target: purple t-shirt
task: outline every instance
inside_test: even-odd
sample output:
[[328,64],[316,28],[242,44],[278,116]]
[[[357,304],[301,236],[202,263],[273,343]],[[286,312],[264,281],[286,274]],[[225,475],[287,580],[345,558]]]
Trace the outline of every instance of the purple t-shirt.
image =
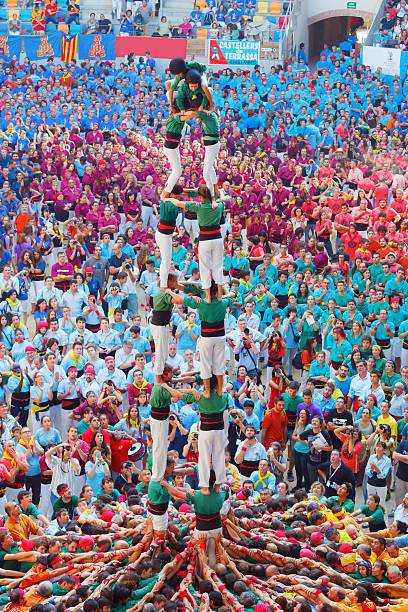
[[321,411],[319,407],[313,402],[312,403],[309,407],[306,406],[304,402],[301,402],[297,408],[296,417],[298,417],[299,413],[302,409],[304,409],[308,411],[311,419],[315,416],[320,416],[323,420],[323,416]]

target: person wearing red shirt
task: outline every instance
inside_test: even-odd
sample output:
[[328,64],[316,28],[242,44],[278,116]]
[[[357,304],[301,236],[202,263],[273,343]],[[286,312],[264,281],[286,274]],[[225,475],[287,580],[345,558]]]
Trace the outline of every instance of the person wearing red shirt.
[[248,258],[250,265],[251,270],[255,270],[257,266],[261,263],[266,252],[263,246],[260,245],[260,240],[258,236],[251,236],[247,239],[249,250]]
[[373,254],[378,251],[379,246],[380,246],[378,241],[375,236],[375,232],[372,228],[368,230],[367,235],[368,244],[367,245],[367,249]]
[[372,213],[372,218],[374,219],[374,223],[380,219],[380,214],[383,213],[385,214],[385,218],[388,223],[392,221],[396,223],[400,222],[400,215],[391,207],[387,207],[387,199],[381,197],[377,206]]
[[347,139],[349,132],[349,131],[346,124],[346,117],[342,116],[344,117],[341,117],[339,125],[334,129],[334,132],[343,139]]
[[58,25],[57,12],[59,10],[63,10],[58,5],[56,1],[57,0],[50,0],[45,6],[45,23],[53,23],[57,25]]
[[375,188],[373,194],[375,202],[375,207],[379,206],[380,202],[381,199],[385,199],[387,203],[388,199],[389,189],[384,180],[380,180],[380,184]]
[[340,189],[336,187],[336,188],[333,189],[332,196],[327,198],[327,203],[332,212],[333,215],[336,215],[340,213],[342,204],[344,203],[344,197],[342,197]]
[[352,221],[352,216],[349,211],[348,203],[343,203],[341,206],[341,212],[335,215],[334,222],[334,228],[337,232],[336,243],[337,249],[339,249],[341,240],[343,235],[348,232],[350,224]]
[[128,460],[128,451],[134,443],[139,441],[131,437],[122,430],[118,430],[111,432],[102,429],[102,433],[108,437],[108,441],[111,451],[111,463],[110,467],[112,472],[116,475],[120,474],[121,470],[121,464]]
[[344,250],[349,256],[352,261],[355,259],[355,251],[359,246],[362,240],[361,235],[357,232],[355,224],[350,224],[350,230],[342,236],[342,241],[344,245]]
[[406,212],[408,203],[407,202],[403,197],[403,193],[404,193],[402,189],[397,189],[396,192],[396,196],[390,203],[390,207],[403,217],[405,212]]
[[284,410],[284,399],[281,395],[274,398],[274,403],[270,409],[269,407],[265,414],[262,422],[261,437],[261,442],[267,450],[273,442],[279,442],[283,450],[285,448],[287,440],[287,425],[288,421],[287,416]]

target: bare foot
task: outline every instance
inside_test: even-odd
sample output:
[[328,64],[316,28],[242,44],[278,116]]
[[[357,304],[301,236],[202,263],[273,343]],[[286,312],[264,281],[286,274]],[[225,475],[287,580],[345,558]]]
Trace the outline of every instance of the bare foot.
[[208,390],[204,390],[203,392],[203,396],[208,399],[210,399],[210,391]]
[[205,495],[210,495],[210,491],[208,487],[202,487],[201,489],[201,493]]
[[211,303],[211,297],[207,297],[207,295],[204,299],[205,302],[209,304]]
[[217,388],[217,395],[220,397],[222,397],[223,393],[222,394],[222,390],[218,390]]
[[215,484],[214,487],[214,491],[217,493],[221,492],[220,491],[220,486],[219,484]]

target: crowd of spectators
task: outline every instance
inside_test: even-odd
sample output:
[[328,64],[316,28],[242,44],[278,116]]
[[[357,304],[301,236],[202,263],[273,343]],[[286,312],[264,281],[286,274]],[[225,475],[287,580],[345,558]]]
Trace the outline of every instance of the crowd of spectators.
[[[321,612],[375,610],[375,605],[401,611],[407,600],[394,601],[406,585],[408,504],[408,324],[407,319],[408,99],[400,79],[385,83],[380,71],[373,74],[354,54],[355,36],[349,36],[342,49],[324,44],[315,72],[309,68],[304,47],[288,66],[207,73],[221,129],[217,195],[226,205],[224,279],[235,294],[226,314],[225,379],[228,415],[225,488],[233,511],[223,525],[231,542],[221,542],[230,555],[250,564],[249,584],[237,587],[224,576],[227,590],[240,596],[257,587],[256,579],[272,578],[265,588],[276,599],[266,609],[309,612],[311,602]],[[0,67],[0,266],[0,474],[0,510],[5,528],[0,533],[0,556],[7,571],[39,573],[29,585],[11,573],[23,590],[7,591],[4,603],[15,611],[52,612],[56,604],[86,612],[117,610],[135,605],[146,593],[132,594],[157,572],[183,561],[191,551],[183,540],[192,525],[200,435],[196,402],[179,399],[171,403],[168,434],[168,483],[174,535],[167,557],[131,582],[132,589],[97,592],[102,602],[73,587],[80,570],[88,573],[86,586],[109,579],[108,561],[132,562],[144,529],[151,460],[150,416],[155,346],[149,329],[153,299],[159,290],[160,249],[154,243],[168,168],[163,146],[168,109],[165,87],[170,73],[159,74],[150,53],[121,62],[73,62],[66,68],[50,58],[45,65],[11,63]],[[167,362],[174,375],[195,392],[199,387],[201,325],[196,309],[175,305],[171,314],[172,336]],[[179,217],[174,235],[171,269],[187,296],[196,292],[200,276],[197,260],[197,222],[189,211]],[[194,190],[202,181],[204,151],[200,121],[192,120],[184,129],[180,150],[183,170],[179,185]],[[179,576],[154,609],[174,610],[172,598],[183,579]],[[202,610],[220,609],[218,598],[202,601]],[[242,597],[244,610],[256,607],[253,597]],[[248,528],[254,530],[256,549],[250,543]],[[51,593],[64,599],[50,603]],[[379,584],[377,595],[367,584]],[[78,562],[97,565],[79,569]]]

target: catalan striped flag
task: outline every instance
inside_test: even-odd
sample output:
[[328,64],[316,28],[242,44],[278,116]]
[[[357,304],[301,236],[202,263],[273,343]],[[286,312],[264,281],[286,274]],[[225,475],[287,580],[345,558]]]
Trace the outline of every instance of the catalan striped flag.
[[69,63],[76,58],[78,50],[78,35],[71,35],[62,33],[61,44],[61,58],[62,62]]

